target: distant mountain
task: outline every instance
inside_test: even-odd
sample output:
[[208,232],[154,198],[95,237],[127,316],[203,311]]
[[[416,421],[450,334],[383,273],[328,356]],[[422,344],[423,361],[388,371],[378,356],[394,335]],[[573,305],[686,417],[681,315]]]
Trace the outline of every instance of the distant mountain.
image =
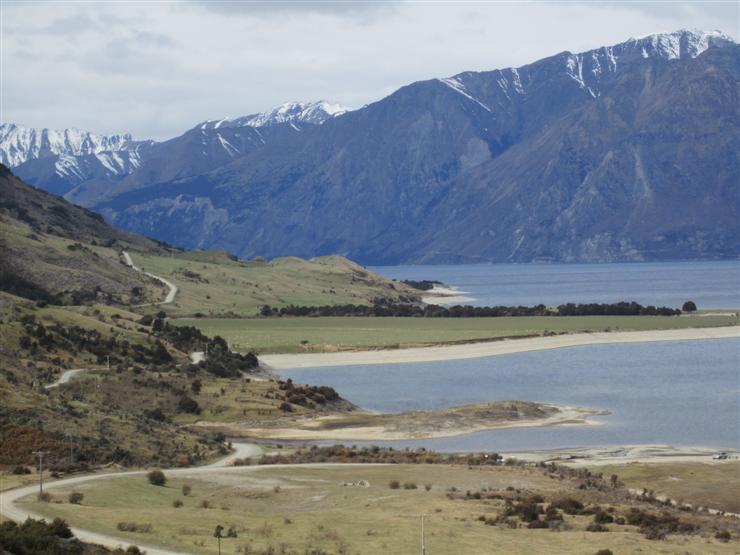
[[325,101],[303,103],[289,102],[281,105],[268,112],[254,114],[237,118],[226,118],[208,121],[200,125],[201,129],[216,129],[228,127],[241,127],[245,126],[256,127],[263,127],[283,123],[302,124],[300,123],[321,124],[327,120],[350,111],[347,107]]
[[[740,47],[722,33],[684,30],[639,38],[581,53],[564,52],[519,68],[465,73],[411,84],[381,100],[318,125],[290,126],[291,121],[251,130],[274,133],[260,145],[242,149],[229,160],[201,171],[195,167],[169,180],[163,172],[129,185],[125,180],[101,194],[89,194],[83,201],[117,225],[189,247],[222,247],[246,257],[290,254],[307,257],[335,253],[369,264],[555,260],[588,261],[732,257],[740,252],[738,209],[740,194]],[[208,122],[209,132],[223,133],[221,124]]]
[[298,132],[307,125],[318,125],[350,110],[345,107],[324,101],[302,103],[290,102],[263,113],[257,113],[237,118],[228,118],[203,122],[180,136],[163,142],[150,140],[136,141],[128,134],[105,136],[75,129],[56,130],[24,128],[13,124],[0,124],[0,161],[25,180],[52,193],[66,195],[75,202],[82,203],[108,195],[113,185],[131,176],[137,175],[120,186],[121,191],[158,181],[165,181],[202,173],[230,162],[234,158],[261,147],[275,135],[280,136],[283,132],[271,128],[282,126],[290,132]]

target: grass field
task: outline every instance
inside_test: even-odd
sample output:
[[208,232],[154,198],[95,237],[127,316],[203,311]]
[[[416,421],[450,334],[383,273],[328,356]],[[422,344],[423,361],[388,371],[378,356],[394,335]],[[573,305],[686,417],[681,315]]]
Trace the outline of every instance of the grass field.
[[614,473],[630,488],[652,490],[658,495],[663,495],[680,502],[688,503],[694,506],[701,506],[738,513],[740,512],[740,463],[732,461],[709,464],[703,463],[650,464],[630,464],[598,467],[597,471],[608,475]]
[[173,324],[195,326],[208,336],[220,335],[229,341],[233,347],[244,351],[252,349],[260,353],[283,353],[311,351],[330,351],[339,348],[387,348],[538,334],[548,331],[560,333],[613,330],[634,331],[734,325],[740,322],[738,316],[685,316],[675,317],[631,316],[587,316],[583,317],[512,317],[490,318],[416,318],[384,317],[380,318],[346,317],[243,319],[183,319],[171,320]]
[[[216,526],[233,527],[239,537],[222,540],[222,553],[307,553],[312,548],[324,553],[404,555],[420,551],[420,512],[427,514],[426,539],[428,554],[574,554],[593,555],[598,549],[610,548],[614,553],[733,553],[738,543],[723,544],[708,538],[693,536],[671,536],[665,541],[648,541],[631,526],[609,526],[610,533],[592,533],[584,530],[592,518],[585,516],[566,517],[566,529],[559,532],[489,526],[477,520],[480,515],[495,516],[504,506],[499,500],[450,499],[446,492],[453,487],[462,492],[484,488],[503,490],[509,485],[555,495],[567,488],[559,481],[550,479],[536,468],[468,468],[464,466],[418,465],[359,466],[347,465],[342,467],[226,469],[217,473],[172,477],[164,488],[149,485],[144,476],[117,478],[74,488],[85,496],[81,506],[66,502],[67,490],[54,493],[57,503],[28,502],[33,509],[50,516],[61,516],[71,523],[127,538],[131,541],[207,554],[218,553],[213,533]],[[120,521],[152,526],[149,532],[121,532],[116,527]],[[419,489],[389,489],[390,480],[416,483]],[[370,487],[342,485],[367,480]],[[181,486],[189,485],[193,491],[184,497]],[[184,503],[181,508],[172,508],[175,501]]]
[[179,287],[175,303],[165,306],[169,315],[191,315],[197,312],[208,314],[234,313],[240,315],[255,316],[264,305],[276,307],[292,304],[304,306],[347,304],[370,304],[373,298],[380,297],[397,300],[402,296],[415,295],[419,293],[399,283],[394,283],[370,272],[361,266],[340,257],[332,256],[305,260],[293,257],[279,258],[269,262],[234,260],[222,251],[177,253],[170,256],[149,255],[131,253],[134,263],[144,270],[172,281]]

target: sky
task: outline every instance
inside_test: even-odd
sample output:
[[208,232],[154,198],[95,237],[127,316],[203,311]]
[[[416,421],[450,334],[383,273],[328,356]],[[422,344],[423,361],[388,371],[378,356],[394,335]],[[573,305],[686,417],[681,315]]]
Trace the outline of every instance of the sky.
[[35,127],[78,128],[106,134],[129,132],[136,138],[166,139],[178,135],[203,120],[261,112],[287,101],[331,100],[354,108],[373,102],[414,81],[449,76],[464,71],[516,67],[565,50],[580,52],[655,32],[689,28],[722,31],[737,40],[740,33],[740,10],[738,1],[661,2],[615,1],[592,2],[418,1],[333,2],[287,1],[256,2],[195,0],[186,2],[142,1],[67,1],[0,0],[0,122]]

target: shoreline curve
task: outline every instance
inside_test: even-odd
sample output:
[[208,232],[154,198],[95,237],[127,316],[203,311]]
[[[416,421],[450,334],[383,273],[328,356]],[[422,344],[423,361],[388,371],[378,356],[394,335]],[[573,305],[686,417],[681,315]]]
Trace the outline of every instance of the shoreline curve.
[[725,326],[713,328],[692,328],[665,330],[580,333],[533,337],[451,345],[358,351],[349,351],[326,353],[274,354],[263,355],[259,357],[261,363],[268,368],[275,371],[306,368],[385,364],[415,363],[490,357],[502,355],[589,345],[718,339],[740,338],[740,326]]

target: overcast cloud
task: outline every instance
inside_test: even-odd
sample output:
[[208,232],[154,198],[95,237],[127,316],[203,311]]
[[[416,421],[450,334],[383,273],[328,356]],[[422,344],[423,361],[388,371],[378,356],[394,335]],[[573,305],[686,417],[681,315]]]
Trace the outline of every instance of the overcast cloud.
[[356,108],[376,100],[413,81],[463,72],[518,66],[564,50],[582,51],[654,32],[683,28],[718,29],[738,40],[740,19],[738,2],[431,2],[166,2],[17,2],[2,0],[1,36],[0,121],[36,127],[76,127],[102,133],[131,132],[138,138],[170,138],[203,120],[261,112],[285,101],[328,99]]

